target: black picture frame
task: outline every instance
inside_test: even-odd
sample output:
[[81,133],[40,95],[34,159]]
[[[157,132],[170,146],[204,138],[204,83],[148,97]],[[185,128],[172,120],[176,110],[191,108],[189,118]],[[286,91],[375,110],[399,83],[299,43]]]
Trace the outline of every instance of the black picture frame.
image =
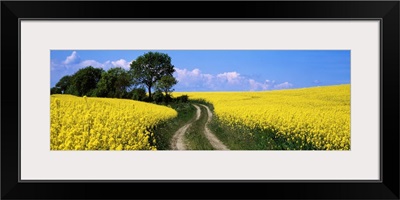
[[[220,1],[216,2],[206,1],[175,1],[171,2],[163,1],[68,1],[1,1],[1,199],[147,199],[202,199],[206,198],[231,199],[388,199],[399,199],[399,58],[399,13],[400,5],[399,1],[255,1],[250,2],[238,1]],[[228,19],[335,19],[341,20],[356,19],[381,19],[381,140],[381,181],[376,182],[362,181],[353,182],[339,181],[274,181],[270,182],[256,181],[165,181],[119,182],[72,181],[54,182],[19,182],[19,147],[18,134],[20,130],[19,123],[20,106],[19,73],[19,23],[21,18],[28,19],[181,19],[203,20]],[[166,187],[168,192],[163,192]]]

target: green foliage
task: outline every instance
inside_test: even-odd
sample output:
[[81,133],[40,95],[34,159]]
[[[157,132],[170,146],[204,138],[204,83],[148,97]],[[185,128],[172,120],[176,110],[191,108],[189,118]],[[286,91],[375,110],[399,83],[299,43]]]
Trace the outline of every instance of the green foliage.
[[61,89],[57,87],[52,87],[50,91],[51,94],[61,94]]
[[171,103],[173,99],[171,95],[170,94],[166,94],[165,96],[164,94],[164,101],[167,105],[170,101]]
[[104,71],[103,69],[95,68],[91,66],[78,70],[72,77],[72,84],[70,85],[74,86],[74,90],[73,90],[69,92],[75,93],[80,96],[90,96],[89,94],[93,95],[94,93],[92,90],[96,89],[97,85],[101,78],[101,76]]
[[132,78],[129,72],[124,69],[120,67],[115,67],[117,68],[112,68],[107,71],[102,73],[101,78],[97,84],[96,95],[96,96],[100,97],[121,98],[127,98],[128,96],[127,88],[129,88],[132,84]]
[[65,90],[65,94],[69,94],[77,96],[79,96],[78,90],[77,90],[75,85],[71,83],[70,87],[69,85],[66,91]]
[[192,123],[186,131],[185,136],[187,143],[187,148],[191,150],[212,150],[214,149],[210,142],[206,137],[204,133],[205,131],[205,123],[206,125],[208,119],[208,115],[207,110],[202,106],[198,106],[201,110],[202,115],[201,113],[199,120],[195,120],[195,116],[191,119]]
[[62,94],[66,92],[68,88],[71,84],[72,80],[72,76],[67,75],[63,77],[59,80],[59,82],[55,85],[58,89],[59,87],[59,94]]
[[178,116],[159,125],[157,127],[155,130],[155,134],[154,135],[156,139],[157,143],[157,149],[160,150],[170,150],[170,143],[174,133],[180,128],[185,125],[188,121],[194,118],[196,111],[196,109],[189,103],[172,103],[168,106],[170,107],[178,112]]
[[156,82],[160,80],[164,76],[168,75],[172,76],[173,72],[175,71],[174,67],[171,63],[171,58],[167,54],[156,52],[148,52],[143,55],[138,57],[138,58],[130,64],[133,77],[138,83],[146,86],[148,90],[149,95],[149,99],[152,99],[152,95],[151,88],[155,86]]
[[189,102],[188,101],[189,99],[188,95],[182,95],[176,98],[176,102],[183,103]]
[[88,91],[86,95],[87,96],[93,97],[97,97],[97,90],[95,89],[91,89],[93,90]]
[[131,91],[129,97],[130,95],[131,99],[140,101],[144,101],[144,100],[146,97],[146,90],[142,88],[136,88]]
[[176,83],[177,85],[177,80],[171,75],[165,75],[167,76],[163,76],[156,84],[156,86],[157,90],[161,90],[161,91],[165,92],[166,99],[165,97],[166,104],[167,103],[168,103],[170,99],[170,93],[173,92],[172,85],[173,87]]
[[153,102],[153,98],[148,96],[147,96],[141,101],[148,102]]
[[[174,66],[171,63],[171,58],[166,54],[155,52],[148,52],[141,56],[131,63],[131,69],[128,71],[120,67],[112,68],[107,71],[90,66],[80,69],[72,75],[68,75],[61,78],[55,87],[51,88],[50,94],[57,94],[61,93],[66,94],[70,94],[78,96],[84,96],[116,98],[125,98],[149,102],[155,101],[158,103],[164,102],[168,104],[172,100],[171,96],[172,88],[178,81],[171,75],[175,72]],[[158,91],[155,98],[152,97],[152,88],[154,88]],[[131,89],[139,85],[144,88]],[[148,97],[146,94],[146,89],[148,89]]]
[[164,102],[164,95],[160,90],[156,90],[156,92],[154,94],[153,98],[156,103],[159,103]]

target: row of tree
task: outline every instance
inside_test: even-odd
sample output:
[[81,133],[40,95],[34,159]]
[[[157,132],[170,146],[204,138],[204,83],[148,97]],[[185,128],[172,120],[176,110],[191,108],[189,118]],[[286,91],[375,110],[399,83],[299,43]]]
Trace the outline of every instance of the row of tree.
[[[155,52],[148,52],[138,58],[130,64],[130,69],[126,70],[120,67],[112,68],[107,71],[100,68],[95,68],[91,66],[80,69],[72,75],[67,75],[61,78],[57,84],[51,90],[51,94],[70,94],[80,96],[119,98],[126,98],[138,100],[144,100],[153,101],[153,94],[152,89],[155,89],[155,94],[159,97],[161,92],[167,100],[173,91],[172,87],[178,82],[172,75],[175,71],[174,67],[171,63],[171,58],[166,54]],[[145,88],[148,90],[147,97]]]

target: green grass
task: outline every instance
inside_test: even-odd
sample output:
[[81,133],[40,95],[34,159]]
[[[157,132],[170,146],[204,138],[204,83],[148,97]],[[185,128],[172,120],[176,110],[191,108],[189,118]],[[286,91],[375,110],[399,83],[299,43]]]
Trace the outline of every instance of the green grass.
[[204,107],[200,106],[199,106],[201,110],[202,115],[201,113],[199,120],[196,121],[192,123],[192,124],[188,129],[185,135],[187,143],[187,148],[193,150],[213,150],[213,148],[204,134],[205,129],[204,125],[207,121],[208,116],[207,111]]
[[[169,106],[174,109],[178,112],[178,116],[175,118],[163,123],[158,126],[155,130],[156,145],[158,150],[169,150],[171,149],[170,145],[172,137],[176,131],[187,123],[195,120],[196,108],[191,104],[202,104],[209,105],[201,101],[190,101],[186,103],[171,103]],[[207,139],[204,134],[204,125],[207,121],[208,116],[207,111],[203,106],[199,106],[201,110],[202,114],[198,121],[193,122],[186,132],[185,136],[185,141],[187,145],[187,149],[194,150],[213,150],[213,148]]]
[[158,150],[170,150],[170,143],[173,136],[176,131],[185,124],[189,121],[195,116],[196,110],[194,106],[193,106],[189,103],[171,103],[170,105],[172,109],[174,109],[178,112],[178,116],[175,118],[167,121],[162,124],[161,124],[155,129],[154,133],[156,140],[156,145]]
[[232,150],[262,150],[271,149],[274,145],[274,141],[268,137],[265,133],[254,130],[250,130],[246,128],[242,128],[238,127],[233,128],[222,123],[215,116],[210,124],[210,130],[226,145]]
[[214,117],[210,125],[210,130],[225,144],[232,150],[317,150],[317,148],[311,144],[301,140],[300,138],[295,141],[289,141],[284,137],[278,135],[272,131],[268,131],[256,129],[250,129],[246,127],[235,127],[233,128],[222,123],[215,117]]

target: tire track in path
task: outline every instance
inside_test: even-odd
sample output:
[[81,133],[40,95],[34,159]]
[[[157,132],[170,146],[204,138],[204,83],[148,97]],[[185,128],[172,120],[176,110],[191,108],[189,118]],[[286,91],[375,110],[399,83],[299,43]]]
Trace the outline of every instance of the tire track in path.
[[195,119],[190,121],[176,131],[171,141],[171,144],[172,150],[185,150],[187,149],[186,145],[184,141],[184,136],[187,130],[193,122],[199,120],[201,113],[201,109],[197,105],[193,105],[196,109],[196,117]]
[[209,141],[212,146],[217,150],[229,150],[214,134],[210,131],[207,125],[211,122],[212,117],[212,113],[208,107],[202,104],[199,105],[207,109],[208,118],[207,121],[204,126],[205,126],[204,129],[205,130],[204,133],[206,137]]

